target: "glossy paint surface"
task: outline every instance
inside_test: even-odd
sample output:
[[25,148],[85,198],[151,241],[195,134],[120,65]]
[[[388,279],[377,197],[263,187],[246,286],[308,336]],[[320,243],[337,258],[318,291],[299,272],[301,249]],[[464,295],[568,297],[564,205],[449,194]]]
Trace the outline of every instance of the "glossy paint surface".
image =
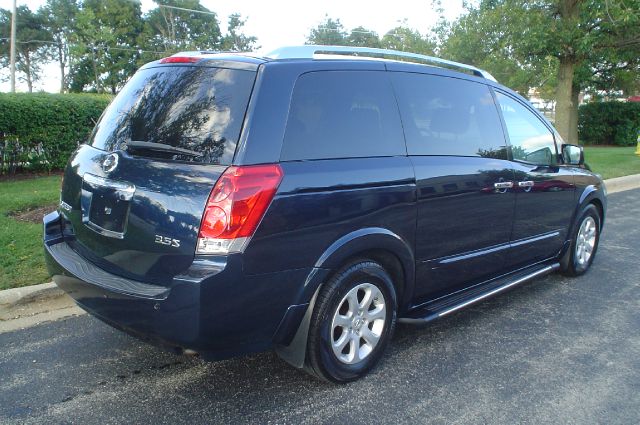
[[418,221],[416,233],[417,280],[415,297],[418,302],[433,297],[441,296],[467,285],[488,279],[505,268],[505,248],[510,240],[515,202],[515,194],[512,190],[496,189],[494,183],[513,181],[514,177],[510,162],[501,160],[476,157],[415,156],[411,157],[415,169],[418,194]]
[[[526,181],[532,181],[535,185],[525,188],[516,187],[516,207],[511,238],[514,243],[513,247],[510,251],[507,266],[516,268],[549,258],[559,253],[567,236],[574,211],[576,200],[576,188],[574,174],[570,168],[558,166],[536,166],[513,162],[516,183]],[[530,241],[535,238],[539,240]]]
[[[169,284],[173,276],[188,268],[193,261],[198,231],[205,204],[214,183],[226,167],[133,157],[117,150],[118,166],[110,172],[106,172],[100,167],[109,153],[83,144],[74,154],[65,172],[61,200],[71,207],[71,211],[60,210],[68,222],[67,230],[70,235],[69,244],[78,252],[107,271],[130,278],[165,285]],[[110,211],[109,216],[125,223],[123,238],[112,237],[102,234],[83,223],[83,216],[91,215],[94,219],[97,212],[103,215],[108,207]],[[135,188],[132,198],[128,201],[119,200],[113,189],[108,187],[89,187],[82,182],[85,173],[102,178],[114,183],[130,185]],[[179,245],[158,243],[157,236],[179,241]]]
[[[298,76],[311,71],[393,71],[441,75],[495,85],[479,78],[427,66],[354,60],[324,61],[294,60],[250,64],[257,68],[257,78],[233,164],[244,165],[280,162],[285,175],[271,204],[243,253],[226,256],[194,256],[197,234],[205,204],[213,185],[227,167],[135,157],[116,150],[118,166],[107,172],[102,166],[111,153],[83,145],[73,156],[65,173],[61,199],[72,209],[60,209],[60,216],[49,216],[45,225],[45,244],[67,243],[84,261],[116,276],[169,289],[167,298],[158,303],[132,293],[126,296],[80,280],[50,254],[46,257],[55,281],[69,292],[84,307],[102,319],[135,334],[148,336],[161,342],[200,350],[216,359],[269,348],[276,340],[289,341],[318,287],[349,259],[385,253],[398,262],[398,285],[404,292],[399,307],[399,316],[410,315],[412,308],[515,270],[533,262],[558,257],[581,202],[599,202],[607,208],[601,180],[584,169],[562,165],[543,168],[501,159],[447,156],[398,156],[279,162],[291,99]],[[82,179],[87,173],[111,183],[136,187],[131,199],[126,200],[114,188],[89,186]],[[87,218],[112,231],[122,230],[123,238],[105,235],[87,225]],[[496,189],[495,183],[514,182],[514,188]],[[530,191],[519,187],[518,181],[534,181]],[[170,241],[178,240],[180,245],[157,243],[157,235]],[[100,209],[100,214],[92,214],[91,205]]]

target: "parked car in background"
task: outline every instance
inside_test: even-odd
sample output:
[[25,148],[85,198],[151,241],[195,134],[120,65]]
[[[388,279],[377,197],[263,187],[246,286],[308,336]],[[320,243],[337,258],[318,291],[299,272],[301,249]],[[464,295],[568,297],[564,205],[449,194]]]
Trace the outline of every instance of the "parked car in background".
[[183,53],[142,66],[108,107],[87,142],[74,153],[65,171],[58,210],[44,217],[44,244],[48,266],[55,282],[92,315],[133,335],[211,360],[271,349],[293,365],[331,382],[347,382],[363,376],[378,362],[390,340],[397,321],[423,324],[556,269],[573,277],[586,272],[594,259],[606,212],[606,194],[602,179],[585,169],[582,148],[565,144],[549,122],[520,96],[497,82],[486,72],[470,66],[411,53],[351,47],[305,46],[280,49],[268,55]]

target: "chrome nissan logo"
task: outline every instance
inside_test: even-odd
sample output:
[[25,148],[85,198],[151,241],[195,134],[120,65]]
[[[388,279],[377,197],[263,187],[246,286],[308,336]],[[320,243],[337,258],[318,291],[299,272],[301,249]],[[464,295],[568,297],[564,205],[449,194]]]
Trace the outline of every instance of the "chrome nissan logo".
[[102,168],[105,173],[111,172],[112,171],[117,167],[118,163],[118,155],[114,153],[112,153],[105,158],[102,163]]

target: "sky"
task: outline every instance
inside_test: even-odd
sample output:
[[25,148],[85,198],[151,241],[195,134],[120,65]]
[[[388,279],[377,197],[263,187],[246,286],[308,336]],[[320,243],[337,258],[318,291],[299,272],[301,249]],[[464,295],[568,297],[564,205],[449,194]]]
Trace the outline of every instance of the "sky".
[[[325,15],[339,19],[347,30],[361,25],[376,32],[380,35],[397,26],[406,18],[406,25],[423,33],[428,32],[438,19],[438,14],[433,8],[430,0],[396,0],[383,2],[372,0],[323,0],[308,2],[297,0],[237,0],[233,1],[201,0],[202,5],[217,13],[223,31],[226,30],[227,17],[233,13],[239,13],[247,20],[244,30],[244,34],[257,36],[259,45],[267,52],[278,47],[303,44],[311,29],[324,21]],[[43,79],[34,84],[34,89],[55,92],[59,90],[59,71],[56,64],[50,64],[44,68]],[[462,0],[442,0],[445,16],[449,19],[453,19],[463,13]],[[18,0],[18,5],[26,5],[33,11],[44,4],[46,0]],[[146,12],[157,5],[151,0],[141,0],[142,10]],[[12,0],[0,0],[0,8],[10,9]],[[9,91],[9,82],[0,83],[0,91]],[[17,91],[26,91],[26,84],[17,81]],[[3,69],[1,75],[8,76],[8,69]]]

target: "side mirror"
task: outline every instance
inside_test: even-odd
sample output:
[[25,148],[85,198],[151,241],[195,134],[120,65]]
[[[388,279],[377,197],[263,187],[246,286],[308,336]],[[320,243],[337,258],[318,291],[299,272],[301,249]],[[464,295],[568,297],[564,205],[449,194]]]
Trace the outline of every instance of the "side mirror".
[[563,163],[569,165],[584,165],[584,152],[583,147],[575,145],[567,144],[563,144],[561,149],[562,155]]

